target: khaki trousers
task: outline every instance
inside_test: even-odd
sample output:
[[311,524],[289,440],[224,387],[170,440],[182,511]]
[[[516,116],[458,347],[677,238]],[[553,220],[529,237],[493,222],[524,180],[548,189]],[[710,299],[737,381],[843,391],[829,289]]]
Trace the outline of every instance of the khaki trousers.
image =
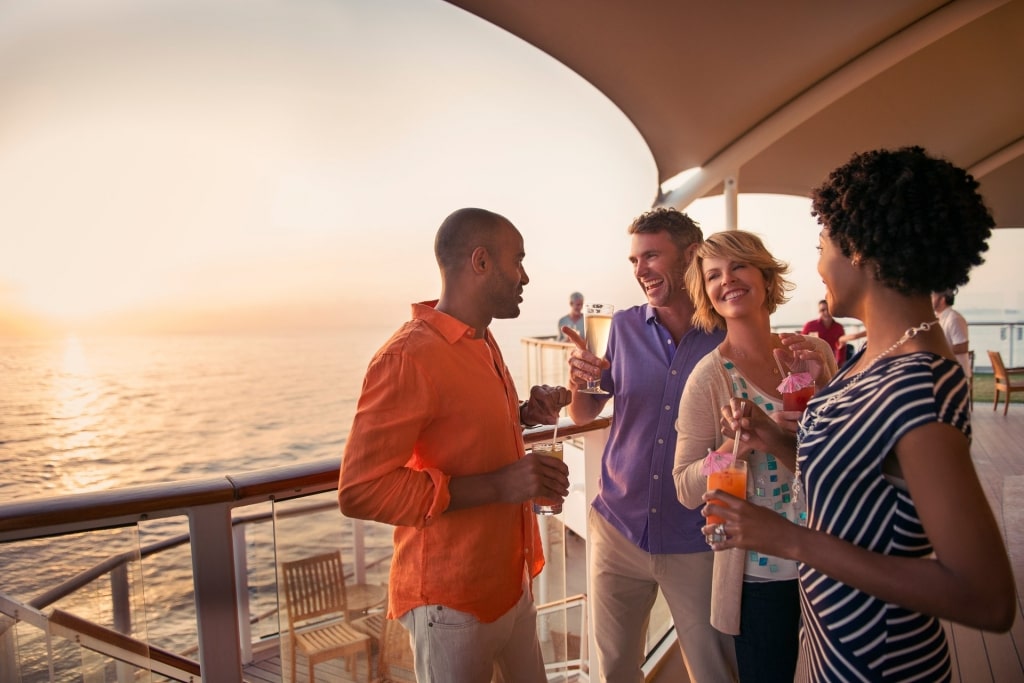
[[591,507],[588,517],[588,542],[591,546],[589,597],[599,665],[598,680],[610,683],[643,683],[641,667],[650,612],[660,588],[667,601],[675,626],[685,665],[692,683],[734,683],[738,677],[733,638],[714,629],[710,624],[710,598],[713,552],[659,555],[649,553],[635,546]]

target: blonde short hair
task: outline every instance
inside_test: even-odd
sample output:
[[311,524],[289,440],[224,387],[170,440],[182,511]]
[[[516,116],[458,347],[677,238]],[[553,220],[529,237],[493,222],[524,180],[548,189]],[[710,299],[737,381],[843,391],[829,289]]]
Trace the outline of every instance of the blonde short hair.
[[770,253],[756,234],[740,230],[730,230],[712,234],[699,246],[685,274],[685,282],[695,309],[692,319],[692,323],[708,333],[716,328],[725,329],[726,325],[725,319],[715,310],[705,288],[703,273],[703,261],[707,258],[722,258],[747,264],[760,270],[767,286],[766,306],[770,315],[775,312],[779,306],[789,300],[787,293],[794,288],[794,284],[784,277],[789,271],[788,264],[777,259]]

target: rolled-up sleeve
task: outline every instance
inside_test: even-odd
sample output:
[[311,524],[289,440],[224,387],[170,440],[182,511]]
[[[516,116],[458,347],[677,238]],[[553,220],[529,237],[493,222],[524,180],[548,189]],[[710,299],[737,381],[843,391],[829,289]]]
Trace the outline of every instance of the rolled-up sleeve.
[[373,520],[399,526],[423,527],[446,510],[450,502],[449,476],[435,469],[424,469],[415,467],[415,450],[417,438],[434,413],[438,398],[436,389],[414,359],[402,354],[382,353],[371,362],[364,379],[363,389],[346,445],[341,465],[338,496],[342,513],[348,517]]

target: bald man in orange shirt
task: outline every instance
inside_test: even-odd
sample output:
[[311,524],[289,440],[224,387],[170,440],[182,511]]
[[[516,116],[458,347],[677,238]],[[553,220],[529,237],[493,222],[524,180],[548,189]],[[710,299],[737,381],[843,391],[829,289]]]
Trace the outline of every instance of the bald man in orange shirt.
[[489,681],[496,666],[508,682],[546,681],[530,581],[545,564],[531,500],[541,497],[561,500],[568,492],[567,466],[554,457],[524,452],[522,425],[553,424],[571,396],[565,387],[533,387],[529,400],[521,404],[501,353],[488,327],[493,318],[516,318],[528,278],[523,265],[525,253],[521,234],[505,217],[480,209],[460,209],[443,221],[435,240],[435,252],[443,280],[440,300],[413,304],[412,316],[377,353],[369,366],[343,458],[339,486],[340,509],[347,516],[393,524],[395,549],[389,584],[389,618],[398,618],[412,635],[418,682],[459,683]]

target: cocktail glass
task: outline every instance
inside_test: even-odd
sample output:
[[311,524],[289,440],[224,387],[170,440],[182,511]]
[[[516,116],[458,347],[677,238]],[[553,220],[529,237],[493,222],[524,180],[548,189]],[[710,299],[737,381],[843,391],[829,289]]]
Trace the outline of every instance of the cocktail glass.
[[[533,510],[536,515],[553,515],[562,513],[562,503],[556,500],[541,498],[533,502]],[[563,443],[557,442],[544,442],[536,443],[532,446],[533,452],[558,458],[559,460],[563,460]]]
[[[598,304],[585,304],[585,333],[587,350],[599,358],[603,358],[607,350],[607,344],[614,310],[614,306],[610,304]],[[595,380],[589,380],[586,388],[580,389],[582,393],[599,394],[608,394],[600,386],[600,379]]]
[[[726,468],[709,472],[707,482],[707,490],[720,490],[733,495],[742,500],[746,500],[747,474],[747,465],[746,461],[735,459]],[[706,536],[708,543],[714,543],[726,540],[725,534],[712,533]],[[723,524],[725,520],[718,516],[709,514],[706,518],[707,524],[712,525]],[[709,503],[719,502],[713,499]]]
[[808,403],[815,393],[816,386],[812,383],[802,388],[796,389],[793,391],[782,391],[783,407],[784,411],[804,411]]
[[808,362],[803,359],[796,359],[791,362],[788,367],[776,357],[784,376],[782,381],[777,388],[783,398],[783,410],[788,411],[796,411],[803,412],[816,391],[816,387],[813,377],[808,370]]

